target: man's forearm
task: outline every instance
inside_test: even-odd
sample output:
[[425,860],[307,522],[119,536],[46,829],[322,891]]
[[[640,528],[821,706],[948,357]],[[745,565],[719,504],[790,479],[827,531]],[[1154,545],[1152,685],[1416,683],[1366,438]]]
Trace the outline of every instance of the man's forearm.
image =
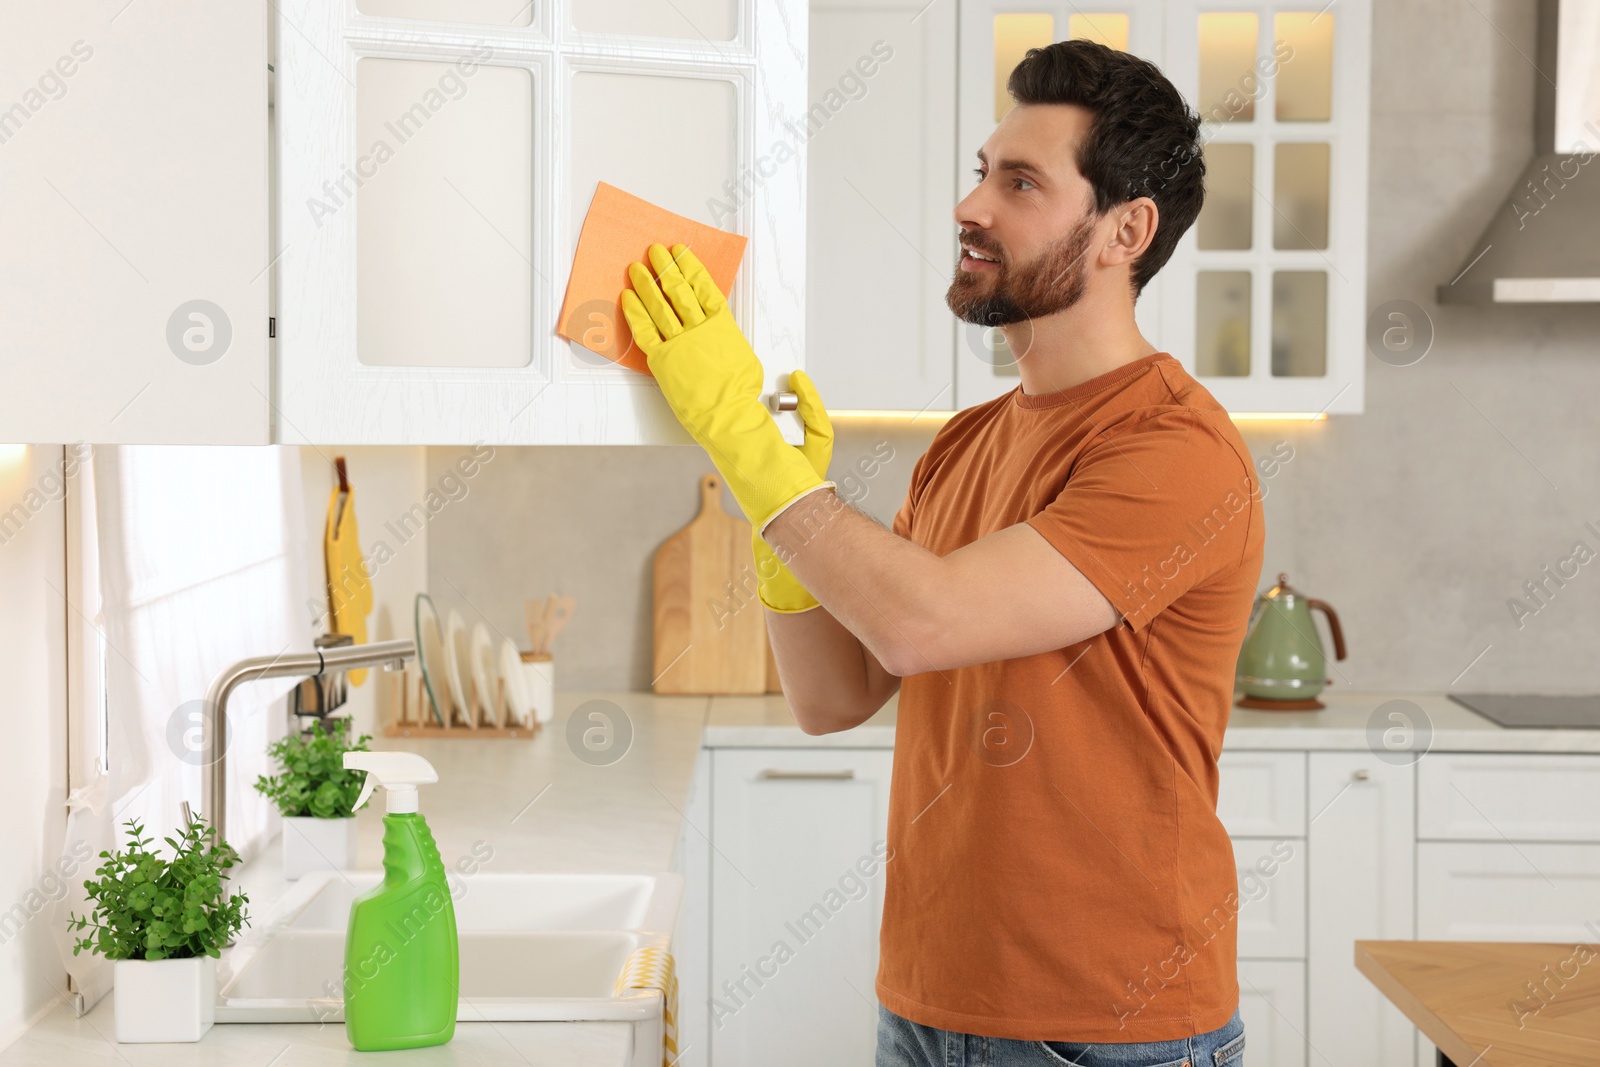
[[879,710],[899,686],[899,679],[887,671],[859,640],[822,606],[794,613],[768,611],[766,621],[783,694],[799,726],[807,733],[821,734],[854,728]]
[[928,550],[897,535],[845,503],[831,488],[808,493],[767,524],[762,536],[805,587],[888,671],[901,676],[937,668],[931,655],[943,626],[938,614],[943,602],[938,594],[943,561]]

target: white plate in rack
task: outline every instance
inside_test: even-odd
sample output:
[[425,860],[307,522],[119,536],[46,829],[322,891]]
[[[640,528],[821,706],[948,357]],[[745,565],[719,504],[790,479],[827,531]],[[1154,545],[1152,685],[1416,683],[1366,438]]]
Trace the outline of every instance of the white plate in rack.
[[486,726],[503,726],[501,708],[501,703],[497,698],[497,686],[501,678],[499,656],[487,627],[482,621],[473,627],[471,646],[471,661],[472,675],[476,689],[482,724]]
[[533,701],[520,652],[515,643],[508,638],[502,643],[500,658],[501,672],[506,684],[506,702],[514,724],[520,726],[531,726],[533,717]]
[[465,693],[464,679],[471,671],[471,650],[469,633],[461,616],[455,608],[447,613],[445,635],[447,667],[446,673],[452,700],[465,724],[474,728],[478,725],[476,709]]

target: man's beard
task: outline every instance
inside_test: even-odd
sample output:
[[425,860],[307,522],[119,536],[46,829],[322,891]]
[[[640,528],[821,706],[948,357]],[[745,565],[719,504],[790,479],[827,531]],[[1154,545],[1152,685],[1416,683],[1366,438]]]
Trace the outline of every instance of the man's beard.
[[[1015,270],[1007,263],[999,264],[996,271],[969,272],[958,269],[946,295],[947,306],[962,321],[986,327],[998,327],[1026,321],[1069,308],[1083,296],[1086,285],[1085,260],[1095,221],[1091,215],[1072,232],[1038,255],[1033,262]],[[982,252],[990,251],[983,245],[975,245]]]

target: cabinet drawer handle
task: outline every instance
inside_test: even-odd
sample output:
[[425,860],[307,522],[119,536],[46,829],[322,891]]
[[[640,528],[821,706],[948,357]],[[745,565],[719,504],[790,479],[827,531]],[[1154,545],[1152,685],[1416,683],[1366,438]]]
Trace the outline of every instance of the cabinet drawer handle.
[[773,769],[769,768],[762,771],[758,777],[768,780],[849,780],[854,778],[855,773],[854,769],[848,769],[829,771],[800,771]]
[[768,401],[770,409],[775,412],[794,411],[798,409],[798,394],[791,391],[780,391],[772,393]]

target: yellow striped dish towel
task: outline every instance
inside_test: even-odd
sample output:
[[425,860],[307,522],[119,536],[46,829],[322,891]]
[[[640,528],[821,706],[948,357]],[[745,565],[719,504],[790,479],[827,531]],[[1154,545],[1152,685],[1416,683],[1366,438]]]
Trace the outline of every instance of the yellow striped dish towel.
[[676,1020],[678,1004],[678,985],[673,956],[669,950],[660,946],[643,946],[631,954],[616,981],[613,993],[618,995],[630,989],[659,989],[663,995],[663,1067],[675,1067],[678,1057]]

